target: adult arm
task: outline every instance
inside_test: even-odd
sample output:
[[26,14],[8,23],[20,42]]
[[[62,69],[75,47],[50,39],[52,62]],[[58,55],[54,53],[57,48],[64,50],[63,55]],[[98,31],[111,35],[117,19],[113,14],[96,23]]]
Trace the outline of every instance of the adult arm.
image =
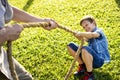
[[44,18],[44,19],[36,17],[26,12],[15,7],[12,7],[13,11],[13,20],[21,22],[47,22],[51,25],[47,26],[49,27],[43,28],[49,30],[53,29],[57,27],[57,23],[53,20],[49,18],[48,20],[48,18]]

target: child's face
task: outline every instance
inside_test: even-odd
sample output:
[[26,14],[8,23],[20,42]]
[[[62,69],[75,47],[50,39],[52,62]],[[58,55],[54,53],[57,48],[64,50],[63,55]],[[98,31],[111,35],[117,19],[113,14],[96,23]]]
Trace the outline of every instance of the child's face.
[[88,20],[84,20],[82,23],[82,25],[81,25],[86,32],[92,32],[93,31],[95,27],[95,23],[94,22],[90,23]]

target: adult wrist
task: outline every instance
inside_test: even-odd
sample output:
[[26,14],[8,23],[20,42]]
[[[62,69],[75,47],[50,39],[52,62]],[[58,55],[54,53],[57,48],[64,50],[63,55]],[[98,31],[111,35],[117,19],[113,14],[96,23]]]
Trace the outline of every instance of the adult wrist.
[[6,41],[8,41],[10,37],[10,28],[12,28],[12,26],[11,25],[7,25],[5,28],[5,33],[4,34]]
[[7,42],[7,38],[6,33],[7,33],[6,28],[2,28],[1,30],[0,28],[0,45],[2,45],[6,40]]
[[6,28],[2,28],[1,30],[0,28],[0,38],[1,38],[5,35],[7,31],[6,32]]
[[52,20],[53,19],[48,18],[44,18],[43,20],[44,22],[48,22]]

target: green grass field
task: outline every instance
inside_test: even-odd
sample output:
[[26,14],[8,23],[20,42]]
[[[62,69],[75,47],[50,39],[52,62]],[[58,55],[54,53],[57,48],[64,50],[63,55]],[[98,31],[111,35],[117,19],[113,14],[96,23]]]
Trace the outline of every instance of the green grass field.
[[[55,20],[60,24],[64,25],[73,30],[83,31],[83,30],[79,25],[79,21],[83,16],[88,15],[93,15],[96,19],[98,26],[102,28],[104,31],[108,39],[111,58],[111,62],[109,64],[105,64],[102,68],[96,69],[94,71],[96,80],[120,80],[120,52],[119,53],[120,47],[120,0],[15,0],[9,0],[10,4],[15,6],[32,14],[33,15],[43,18],[51,18]],[[67,51],[66,45],[70,42],[75,42],[79,44],[80,44],[80,40],[79,42],[72,34],[60,29],[56,29],[51,31],[44,30],[43,28],[30,28],[28,29],[24,29],[24,30],[21,34],[19,39],[13,42],[13,56],[30,72],[35,79],[36,80],[64,80],[64,78],[73,60],[73,59],[69,54]],[[72,74],[69,79],[69,80],[73,80],[74,79],[73,74]],[[75,67],[72,72],[72,73],[76,70],[77,66],[77,62],[75,66]]]

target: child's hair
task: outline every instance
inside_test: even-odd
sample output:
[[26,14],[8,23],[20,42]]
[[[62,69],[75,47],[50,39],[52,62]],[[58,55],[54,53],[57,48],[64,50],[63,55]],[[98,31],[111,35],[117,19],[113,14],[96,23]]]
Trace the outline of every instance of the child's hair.
[[96,22],[94,18],[92,17],[94,16],[86,15],[88,16],[84,16],[80,21],[80,25],[82,26],[82,22],[85,20],[90,21],[88,22],[93,23],[94,22],[96,26]]

